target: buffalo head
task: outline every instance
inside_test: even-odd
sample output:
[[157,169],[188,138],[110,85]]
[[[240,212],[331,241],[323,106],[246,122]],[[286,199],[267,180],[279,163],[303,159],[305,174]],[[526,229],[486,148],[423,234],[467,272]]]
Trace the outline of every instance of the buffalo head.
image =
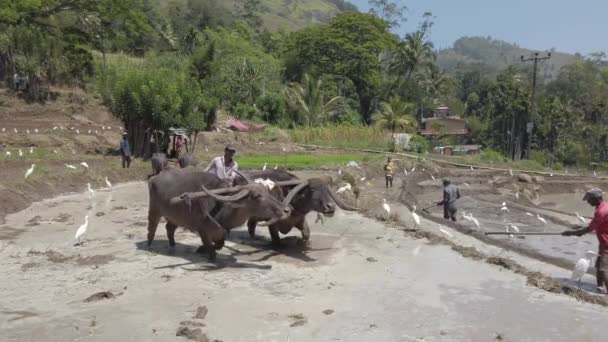
[[[283,201],[285,203],[290,203],[294,212],[298,213],[305,214],[311,211],[316,211],[330,217],[335,214],[336,205],[344,210],[351,211],[357,210],[349,206],[342,202],[328,185],[327,181],[323,179],[314,178],[307,181],[303,181],[290,191]],[[280,181],[277,185],[281,185]]]

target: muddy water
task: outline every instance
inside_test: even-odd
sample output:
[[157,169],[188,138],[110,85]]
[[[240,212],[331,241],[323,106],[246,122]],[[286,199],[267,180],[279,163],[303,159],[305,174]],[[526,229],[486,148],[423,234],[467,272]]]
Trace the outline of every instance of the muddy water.
[[[497,267],[463,258],[444,246],[427,245],[424,240],[411,240],[398,231],[354,213],[339,212],[324,225],[312,224],[312,249],[305,249],[297,244],[297,233],[287,238],[285,249],[270,249],[268,234],[261,228],[259,239],[251,240],[244,229],[235,230],[214,265],[194,253],[201,240],[189,232],[176,233],[177,247],[169,250],[161,224],[157,233],[157,240],[151,249],[145,248],[147,195],[145,182],[117,186],[112,193],[99,191],[91,202],[86,194],[67,196],[36,204],[28,210],[6,217],[11,234],[4,235],[0,245],[0,271],[4,278],[0,285],[0,340],[175,341],[178,328],[200,329],[212,339],[231,341],[491,341],[500,336],[509,341],[598,341],[608,319],[608,311],[599,306],[578,303],[572,299],[525,286],[525,279]],[[73,247],[73,234],[89,212],[90,224],[81,247]],[[209,310],[205,319],[195,318],[201,305]]]

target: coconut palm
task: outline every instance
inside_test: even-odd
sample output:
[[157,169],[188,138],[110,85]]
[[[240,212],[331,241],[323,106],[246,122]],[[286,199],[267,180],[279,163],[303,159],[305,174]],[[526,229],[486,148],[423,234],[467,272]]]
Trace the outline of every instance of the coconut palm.
[[329,101],[325,101],[325,95],[322,89],[323,83],[321,79],[316,80],[308,74],[304,74],[302,83],[291,83],[284,91],[285,97],[288,104],[292,109],[298,113],[300,119],[304,119],[307,125],[315,124],[327,120],[330,115],[335,111],[343,99],[341,96],[332,97]]
[[410,103],[404,102],[398,97],[391,97],[388,102],[383,102],[381,105],[381,111],[377,113],[373,116],[373,120],[377,126],[390,129],[393,137],[396,129],[402,129],[407,132],[415,132],[417,124],[417,122],[413,114],[414,112],[414,106]]
[[408,33],[405,38],[400,44],[398,49],[395,54],[389,70],[398,75],[405,78],[405,82],[409,80],[418,67],[431,58],[433,54],[433,44],[425,38],[425,31],[419,30],[412,33]]

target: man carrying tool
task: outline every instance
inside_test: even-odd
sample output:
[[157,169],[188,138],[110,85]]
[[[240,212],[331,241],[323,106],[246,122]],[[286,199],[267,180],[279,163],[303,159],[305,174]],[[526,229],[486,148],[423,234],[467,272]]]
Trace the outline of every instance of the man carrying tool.
[[387,162],[384,167],[386,188],[388,188],[393,186],[393,179],[396,167],[390,156],[387,158]]
[[606,294],[608,290],[608,203],[603,200],[603,192],[599,189],[591,189],[585,193],[583,200],[595,208],[594,218],[588,226],[582,229],[579,225],[576,230],[569,230],[562,233],[563,236],[582,236],[593,231],[596,233],[599,244],[598,258],[595,263],[597,288],[598,292]]
[[224,152],[224,156],[220,156],[213,159],[204,171],[213,173],[221,179],[226,181],[231,187],[237,174],[233,171],[238,171],[238,163],[232,159],[237,151],[232,145],[226,145]]
[[437,203],[437,207],[443,205],[444,209],[444,218],[453,220],[451,221],[456,221],[456,216],[457,208],[455,203],[457,199],[461,197],[459,190],[456,186],[451,184],[450,180],[444,178],[443,183],[444,188],[443,191],[443,200]]

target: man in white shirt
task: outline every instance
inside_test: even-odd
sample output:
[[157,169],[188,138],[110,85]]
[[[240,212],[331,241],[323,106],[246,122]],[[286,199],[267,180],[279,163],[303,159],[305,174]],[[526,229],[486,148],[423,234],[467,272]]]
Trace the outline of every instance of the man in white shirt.
[[226,180],[230,187],[233,185],[233,181],[237,174],[233,171],[238,171],[238,163],[232,159],[237,150],[233,146],[227,145],[224,151],[224,156],[217,157],[213,159],[204,171],[212,173],[216,175],[221,179]]

